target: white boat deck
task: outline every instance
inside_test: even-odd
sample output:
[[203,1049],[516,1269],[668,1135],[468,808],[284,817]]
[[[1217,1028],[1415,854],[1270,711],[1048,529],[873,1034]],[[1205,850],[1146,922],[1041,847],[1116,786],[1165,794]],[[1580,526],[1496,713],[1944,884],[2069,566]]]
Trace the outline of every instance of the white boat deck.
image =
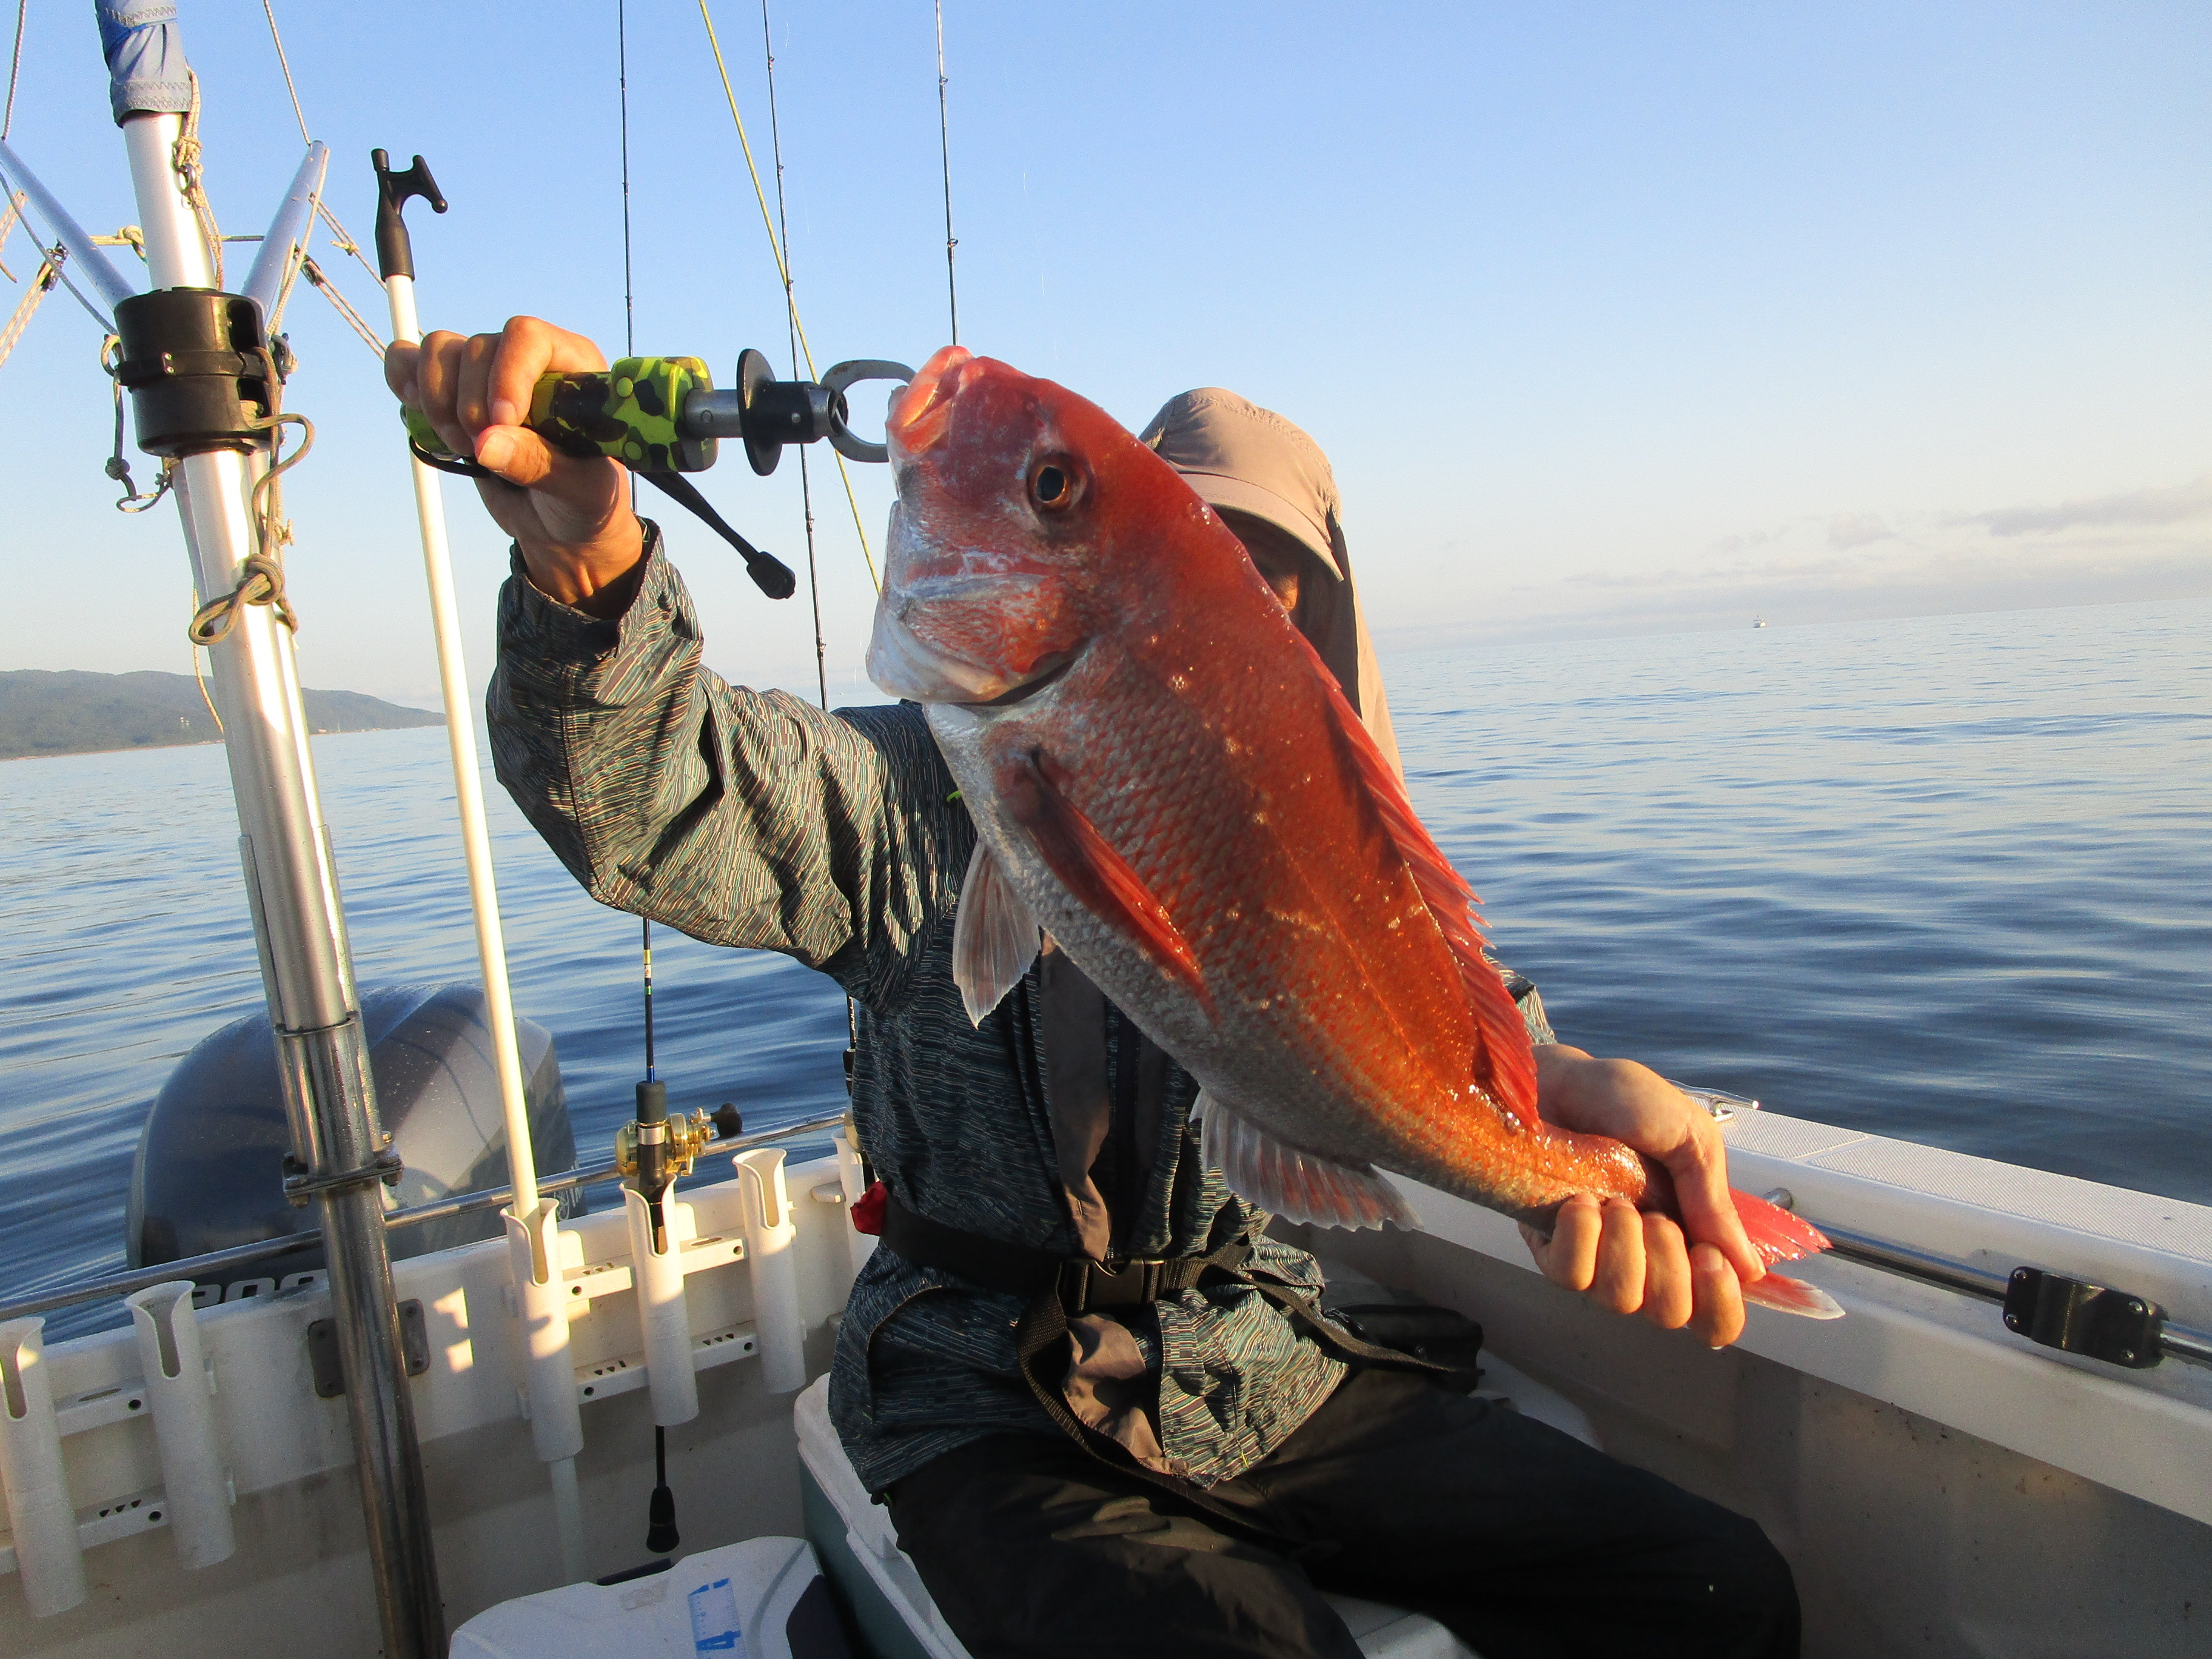
[[[1499,1358],[1556,1391],[1608,1449],[1757,1516],[1796,1565],[1808,1613],[1808,1654],[1845,1656],[1929,1650],[2008,1656],[2089,1650],[2145,1655],[2185,1652],[2212,1602],[2212,1370],[2174,1360],[2137,1372],[2046,1351],[2005,1331],[1993,1304],[1832,1258],[1801,1267],[1847,1307],[1846,1320],[1817,1323],[1754,1310],[1743,1342],[1726,1352],[1587,1307],[1535,1274],[1511,1223],[1453,1198],[1412,1188],[1426,1232],[1316,1233],[1307,1242],[1387,1285],[1474,1314]],[[41,1357],[90,1594],[77,1607],[32,1617],[9,1538],[0,1540],[0,1654],[373,1654],[378,1644],[343,1401],[315,1397],[305,1334],[328,1297],[310,1288],[202,1310],[195,1317],[213,1389],[210,1444],[234,1496],[235,1554],[195,1571],[179,1561],[137,1336],[127,1329],[58,1344]],[[2212,1211],[1761,1113],[1729,1126],[1737,1184],[1757,1192],[1785,1186],[1810,1218],[2006,1273],[2021,1262],[2059,1268],[2154,1296],[2189,1325],[2212,1322]],[[398,1263],[398,1294],[423,1302],[431,1364],[413,1383],[449,1623],[557,1582],[548,1485],[520,1414],[524,1368],[501,1240]],[[791,1396],[763,1387],[737,1181],[688,1189],[677,1207],[701,1412],[668,1436],[685,1552],[804,1528]],[[641,1563],[653,1437],[624,1216],[612,1207],[562,1229],[585,1446],[579,1465],[592,1573]],[[789,1168],[806,1374],[825,1370],[847,1285],[868,1244],[850,1232],[836,1160]]]

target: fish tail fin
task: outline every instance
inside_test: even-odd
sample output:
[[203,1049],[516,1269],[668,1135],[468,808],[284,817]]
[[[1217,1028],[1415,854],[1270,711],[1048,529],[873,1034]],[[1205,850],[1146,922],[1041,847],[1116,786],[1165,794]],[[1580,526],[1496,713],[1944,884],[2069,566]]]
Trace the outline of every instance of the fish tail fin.
[[1536,1077],[1532,1043],[1521,1012],[1482,947],[1476,894],[1445,857],[1416,814],[1400,773],[1376,743],[1310,643],[1306,647],[1329,695],[1339,735],[1377,810],[1382,828],[1408,867],[1418,890],[1456,959],[1479,1036],[1475,1079],[1498,1104],[1530,1122],[1536,1117]]
[[1844,1317],[1844,1310],[1826,1291],[1808,1282],[1770,1271],[1761,1279],[1741,1287],[1744,1302],[1802,1316],[1821,1320]]
[[1733,1188],[1729,1195],[1748,1237],[1764,1264],[1798,1259],[1831,1249],[1831,1241],[1808,1221],[1765,1200]]

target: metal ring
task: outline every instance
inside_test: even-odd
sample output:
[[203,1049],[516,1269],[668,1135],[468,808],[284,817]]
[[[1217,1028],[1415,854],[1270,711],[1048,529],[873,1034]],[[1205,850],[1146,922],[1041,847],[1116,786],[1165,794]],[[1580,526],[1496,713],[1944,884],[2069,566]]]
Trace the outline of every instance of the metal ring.
[[839,454],[858,462],[881,463],[888,461],[887,444],[865,441],[853,433],[846,422],[847,406],[844,392],[852,386],[863,381],[881,380],[902,384],[912,382],[915,370],[894,360],[850,360],[836,364],[823,375],[820,384],[833,395],[828,440]]
[[397,1152],[387,1151],[380,1152],[369,1164],[352,1170],[290,1176],[283,1181],[283,1191],[292,1207],[304,1207],[313,1195],[326,1195],[357,1188],[378,1184],[394,1185],[404,1173],[404,1164]]

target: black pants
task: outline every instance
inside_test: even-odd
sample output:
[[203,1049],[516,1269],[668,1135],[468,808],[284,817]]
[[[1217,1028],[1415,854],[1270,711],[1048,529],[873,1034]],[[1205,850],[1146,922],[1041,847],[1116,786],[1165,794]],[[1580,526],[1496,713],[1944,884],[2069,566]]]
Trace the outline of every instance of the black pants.
[[1754,1523],[1506,1408],[1447,1392],[1413,1375],[1380,1369],[1358,1370],[1273,1455],[1207,1497],[1252,1520],[1246,1530],[1091,1456],[1072,1442],[1018,1433],[992,1436],[938,1458],[891,1486],[887,1498],[902,1540],[945,1619],[976,1659],[1357,1659],[1358,1647],[1318,1592],[1327,1589],[1429,1613],[1487,1659],[1687,1655],[1790,1659],[1798,1653],[1798,1607],[1790,1569]]

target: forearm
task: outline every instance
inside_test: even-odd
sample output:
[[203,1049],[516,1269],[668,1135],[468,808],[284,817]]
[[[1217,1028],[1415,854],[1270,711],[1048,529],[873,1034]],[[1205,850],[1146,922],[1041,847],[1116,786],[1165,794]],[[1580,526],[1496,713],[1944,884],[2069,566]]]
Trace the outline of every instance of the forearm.
[[521,568],[501,595],[501,661],[488,701],[495,759],[501,781],[575,878],[599,901],[659,920],[710,942],[776,949],[848,978],[878,983],[915,934],[951,898],[940,890],[956,817],[926,781],[941,765],[911,711],[865,710],[833,717],[787,694],[737,688],[701,667],[701,631],[683,586],[648,530],[627,603],[611,617],[553,602]]

